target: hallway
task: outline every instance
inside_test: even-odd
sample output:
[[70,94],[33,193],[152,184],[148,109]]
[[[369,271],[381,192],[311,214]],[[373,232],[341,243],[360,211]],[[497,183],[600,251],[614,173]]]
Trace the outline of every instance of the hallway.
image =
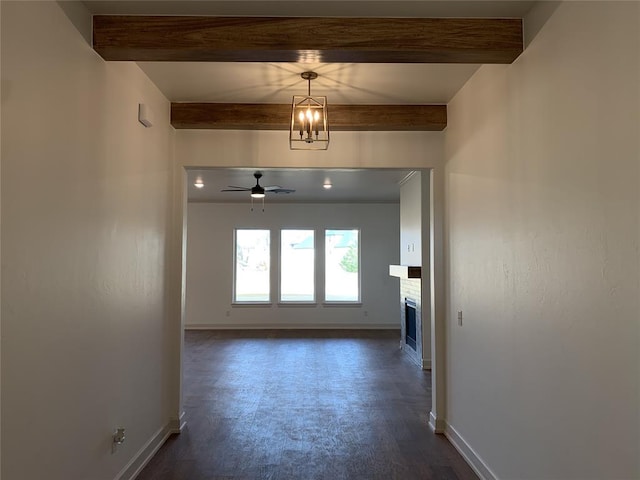
[[345,479],[460,480],[478,478],[444,437],[432,434],[427,423],[430,400],[430,373],[418,370],[398,349],[398,331],[245,330],[241,331],[186,331],[185,336],[185,384],[184,401],[187,425],[182,434],[171,437],[141,474],[137,480],[292,479]]

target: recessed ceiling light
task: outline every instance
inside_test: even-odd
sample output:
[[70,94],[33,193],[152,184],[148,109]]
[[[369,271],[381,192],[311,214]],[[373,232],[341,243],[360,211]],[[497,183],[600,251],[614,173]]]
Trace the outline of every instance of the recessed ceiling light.
[[332,184],[330,183],[325,183],[324,185],[323,183],[323,188],[328,190],[332,188]]
[[199,178],[195,181],[194,186],[199,189],[203,188],[204,186],[203,180]]

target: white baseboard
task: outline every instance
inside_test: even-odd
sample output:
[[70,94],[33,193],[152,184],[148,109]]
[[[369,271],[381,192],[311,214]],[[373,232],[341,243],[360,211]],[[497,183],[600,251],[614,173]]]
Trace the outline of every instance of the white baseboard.
[[321,323],[313,324],[308,323],[300,324],[244,324],[235,323],[231,324],[185,324],[185,330],[226,330],[230,329],[245,330],[250,330],[261,329],[265,330],[274,329],[297,329],[301,330],[308,329],[325,329],[329,330],[350,329],[375,330],[400,330],[397,324],[330,324]]
[[446,424],[444,434],[450,442],[463,457],[470,466],[480,478],[482,480],[497,480],[496,476],[489,468],[486,464],[476,453],[473,449],[456,430],[454,427],[445,422]]
[[116,476],[114,480],[134,480],[148,463],[173,432],[171,428],[170,429],[171,421],[157,431],[134,456],[131,460]]
[[446,423],[444,419],[436,417],[433,412],[430,412],[429,417],[429,424],[430,428],[435,432],[433,433],[441,434],[445,434]]
[[168,425],[171,433],[176,434],[181,433],[186,424],[185,418],[186,412],[183,411],[178,418],[171,418]]

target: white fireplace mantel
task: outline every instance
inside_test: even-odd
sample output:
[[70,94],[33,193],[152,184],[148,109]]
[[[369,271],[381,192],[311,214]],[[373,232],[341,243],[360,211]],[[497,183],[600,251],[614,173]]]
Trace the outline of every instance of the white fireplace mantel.
[[417,279],[421,278],[421,266],[395,265],[389,265],[389,275],[395,277],[403,279]]

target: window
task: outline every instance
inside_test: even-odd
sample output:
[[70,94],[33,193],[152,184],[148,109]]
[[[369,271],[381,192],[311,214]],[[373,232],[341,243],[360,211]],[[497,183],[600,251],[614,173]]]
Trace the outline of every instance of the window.
[[[316,303],[316,242],[314,229],[282,229],[280,233],[279,257],[275,250],[277,271],[273,275],[274,282],[279,277],[277,296],[279,303]],[[266,229],[235,229],[235,257],[233,301],[237,303],[271,303],[271,231]],[[330,303],[360,303],[360,250],[358,229],[329,229],[325,231],[324,280],[324,301]]]
[[360,268],[359,247],[359,230],[325,230],[325,302],[360,302],[360,277],[359,272]]
[[270,230],[238,229],[235,232],[235,244],[236,248],[235,263],[235,279],[234,302],[270,302]]
[[302,230],[289,229],[281,231],[280,262],[280,302],[315,302],[315,239],[313,230]]

